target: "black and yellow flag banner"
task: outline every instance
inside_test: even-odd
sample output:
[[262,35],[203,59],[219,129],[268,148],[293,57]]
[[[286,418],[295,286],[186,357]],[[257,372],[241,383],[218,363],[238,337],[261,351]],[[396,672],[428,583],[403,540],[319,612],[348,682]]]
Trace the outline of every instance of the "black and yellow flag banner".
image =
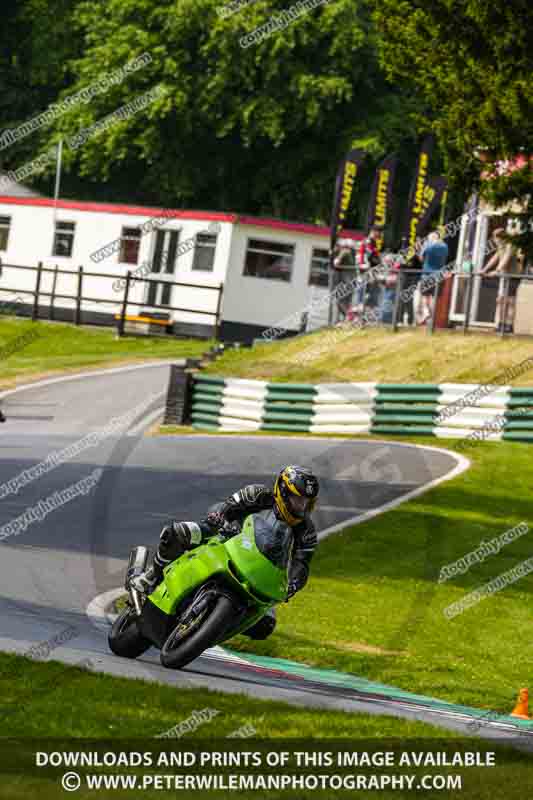
[[341,164],[337,175],[331,220],[331,227],[330,244],[331,252],[333,251],[338,235],[344,226],[353,191],[354,184],[359,172],[365,157],[365,150],[353,149],[348,154]]
[[[393,206],[393,186],[395,174],[398,163],[398,159],[395,155],[390,155],[381,162],[376,171],[369,201],[367,216],[367,233],[373,228],[378,228],[383,231],[391,221]],[[381,236],[378,246],[381,251],[383,241],[383,236]]]
[[410,253],[414,253],[420,225],[434,197],[434,193],[429,180],[429,165],[433,147],[433,137],[426,137],[421,147],[418,160],[416,172],[412,184],[408,208],[405,234]]

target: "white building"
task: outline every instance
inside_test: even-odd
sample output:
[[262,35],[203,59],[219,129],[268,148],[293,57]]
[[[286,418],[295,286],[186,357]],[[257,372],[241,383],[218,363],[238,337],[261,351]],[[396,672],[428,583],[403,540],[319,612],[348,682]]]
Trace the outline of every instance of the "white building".
[[[474,329],[491,329],[495,327],[496,301],[502,285],[498,278],[482,278],[478,273],[486,264],[491,255],[491,238],[495,229],[502,228],[509,233],[515,233],[518,229],[515,214],[521,210],[514,203],[503,209],[496,209],[481,200],[478,204],[471,204],[470,214],[465,214],[462,218],[456,258],[456,265],[449,300],[448,319],[451,324],[460,325],[464,323],[470,283],[469,325]],[[533,279],[533,264],[522,264],[522,279],[517,290],[516,303],[515,333],[533,334]]]
[[[55,200],[41,197],[0,196],[0,256],[3,266],[0,282],[0,301],[25,291],[26,307],[32,306],[37,272],[19,267],[36,267],[39,262],[51,270],[42,273],[39,300],[40,317],[47,318],[52,294],[55,318],[72,320],[75,301],[61,295],[76,296],[79,284],[79,266],[83,267],[82,292],[82,323],[116,324],[116,315],[120,313],[124,289],[117,281],[124,278],[128,270],[151,281],[131,284],[127,314],[171,319],[174,334],[207,336],[213,334],[217,308],[220,301],[221,338],[227,341],[248,341],[283,320],[292,318],[291,331],[299,330],[301,313],[309,302],[327,295],[329,228],[229,213],[184,211],[115,204]],[[361,233],[343,232],[355,240],[363,237]],[[109,244],[108,253],[96,254]],[[219,288],[222,284],[223,292],[219,302]]]

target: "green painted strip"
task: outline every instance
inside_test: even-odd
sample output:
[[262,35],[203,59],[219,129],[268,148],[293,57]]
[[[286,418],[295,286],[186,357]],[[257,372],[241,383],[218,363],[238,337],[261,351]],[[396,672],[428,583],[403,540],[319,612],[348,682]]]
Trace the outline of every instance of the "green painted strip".
[[376,398],[376,404],[375,413],[383,413],[391,411],[397,413],[405,412],[410,413],[416,413],[420,410],[420,413],[427,413],[438,412],[438,403],[434,402],[414,405],[412,404],[392,403],[387,405],[388,401],[382,401]]
[[212,414],[204,412],[198,412],[191,415],[193,424],[197,422],[204,422],[210,424],[218,424],[219,420],[219,416],[216,414]]
[[213,394],[222,396],[224,393],[224,386],[220,386],[212,385],[208,383],[203,383],[199,384],[195,383],[194,386],[194,394]]
[[394,392],[396,391],[403,392],[407,390],[411,392],[422,392],[424,393],[433,392],[437,394],[441,394],[442,390],[438,384],[377,384],[376,388],[379,393]]
[[192,427],[196,429],[215,431],[221,430],[219,425],[214,425],[202,423],[193,423]]
[[528,396],[533,398],[533,387],[512,387],[510,390],[511,397],[524,396]]
[[426,427],[414,425],[410,426],[400,426],[396,427],[382,424],[380,425],[372,425],[370,431],[372,433],[403,434],[435,435],[435,428],[431,427]]
[[317,394],[318,392],[317,388],[312,384],[286,383],[268,383],[266,388],[268,392],[293,392],[313,396]]
[[421,414],[410,414],[388,415],[379,413],[374,415],[373,420],[373,424],[386,423],[384,424],[397,423],[427,423],[431,425],[435,424],[435,418],[431,415]]
[[289,403],[281,401],[277,402],[269,400],[265,402],[265,410],[267,411],[287,413],[298,412],[308,412],[312,413],[314,411],[319,407],[312,402],[301,402]]
[[281,392],[271,393],[269,389],[265,397],[265,402],[285,401],[288,402],[308,402],[310,397],[309,395],[301,394],[297,394],[285,393]]
[[533,422],[529,421],[511,421],[506,423],[505,429],[506,431],[513,430],[533,430]]
[[298,423],[309,426],[313,417],[313,414],[297,413],[292,413],[264,412],[264,422],[294,423]]
[[505,431],[502,436],[502,439],[506,441],[514,441],[529,442],[533,442],[533,432],[529,434],[525,432],[507,432]]
[[216,416],[220,415],[221,411],[221,407],[216,405],[197,404],[193,404],[191,412],[193,416],[197,414],[204,414],[202,413],[210,414]]
[[503,414],[507,420],[512,420],[516,419],[529,420],[529,419],[533,420],[533,411],[524,412],[524,413],[516,411],[508,411]]
[[376,402],[388,402],[392,403],[396,402],[419,403],[434,403],[438,395],[432,394],[412,394],[407,392],[403,393],[381,394],[376,398]]
[[530,398],[526,397],[518,398],[510,398],[507,404],[507,408],[522,407],[520,406],[528,407],[533,406],[533,397]]
[[194,375],[194,383],[210,384],[214,384],[218,385],[225,386],[227,380],[223,377],[203,374],[199,372]]
[[306,432],[310,432],[309,425],[288,423],[286,424],[280,424],[272,422],[266,422],[261,425],[261,430],[272,430],[287,431]]
[[222,404],[224,397],[222,393],[214,393],[212,394],[196,392],[193,395],[193,402],[204,402],[212,404],[217,403]]

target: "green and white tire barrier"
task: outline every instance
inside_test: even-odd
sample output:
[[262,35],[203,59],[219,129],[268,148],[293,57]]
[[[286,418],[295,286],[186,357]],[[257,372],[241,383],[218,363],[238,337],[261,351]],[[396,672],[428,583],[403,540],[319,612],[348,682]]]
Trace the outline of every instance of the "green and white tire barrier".
[[371,433],[432,435],[443,438],[458,438],[471,435],[479,439],[533,441],[533,388],[483,387],[473,384],[387,384],[369,383],[292,384],[218,377],[198,373],[194,378],[192,405],[192,424],[199,429],[236,431],[270,430],[318,433]]

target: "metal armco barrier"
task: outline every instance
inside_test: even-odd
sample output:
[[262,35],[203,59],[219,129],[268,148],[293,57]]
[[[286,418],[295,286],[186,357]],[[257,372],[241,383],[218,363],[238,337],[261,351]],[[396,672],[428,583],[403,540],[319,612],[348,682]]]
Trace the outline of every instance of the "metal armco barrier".
[[297,431],[315,433],[359,433],[432,435],[441,438],[460,438],[471,435],[475,438],[491,440],[511,440],[533,442],[533,388],[513,388],[509,386],[498,386],[486,392],[478,384],[418,384],[414,385],[366,383],[292,384],[219,377],[197,373],[192,377],[192,425],[198,429],[243,431],[252,430]]

